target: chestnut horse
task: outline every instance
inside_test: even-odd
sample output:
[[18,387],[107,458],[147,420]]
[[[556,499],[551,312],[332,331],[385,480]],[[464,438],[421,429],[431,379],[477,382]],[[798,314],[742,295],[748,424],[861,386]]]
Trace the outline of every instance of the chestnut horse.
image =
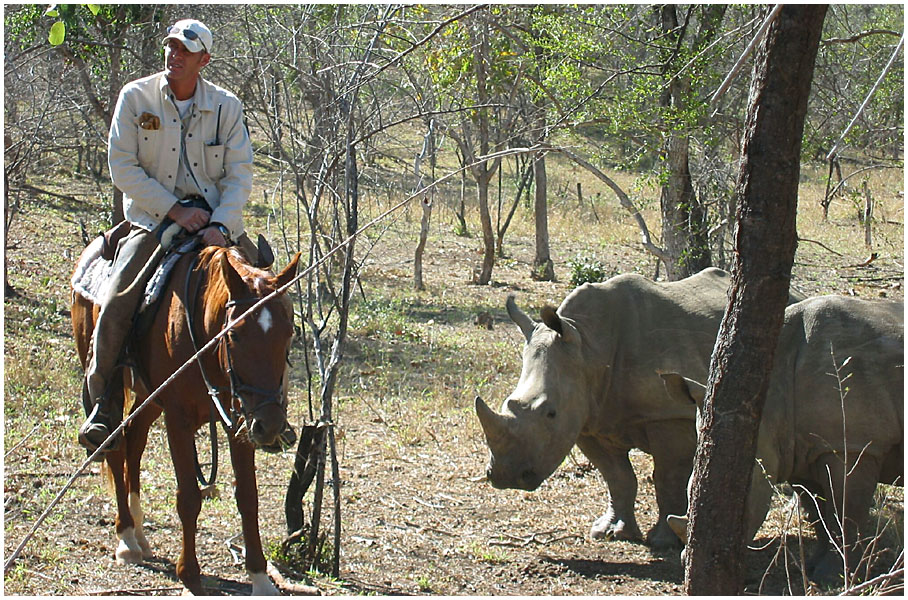
[[[235,498],[241,516],[247,569],[255,595],[278,593],[267,575],[258,524],[258,502],[254,458],[255,447],[273,444],[287,423],[283,383],[293,328],[292,305],[284,293],[271,299],[241,321],[169,384],[124,428],[122,441],[104,456],[115,486],[117,506],[116,530],[119,542],[116,552],[117,564],[138,563],[153,554],[142,530],[139,478],[140,464],[150,426],[163,411],[172,461],[177,479],[176,507],[182,524],[182,551],[175,568],[178,577],[191,593],[203,594],[195,541],[202,496],[196,480],[194,434],[208,420],[214,405],[203,380],[206,375],[226,411],[232,411],[234,429],[227,433],[236,483]],[[138,332],[131,341],[132,373],[122,368],[124,386],[113,385],[111,394],[135,393],[134,410],[194,354],[255,303],[294,278],[300,254],[278,275],[252,267],[238,248],[210,247],[184,255],[177,263],[149,329]],[[71,313],[78,353],[85,368],[98,307],[78,293],[74,293]]]

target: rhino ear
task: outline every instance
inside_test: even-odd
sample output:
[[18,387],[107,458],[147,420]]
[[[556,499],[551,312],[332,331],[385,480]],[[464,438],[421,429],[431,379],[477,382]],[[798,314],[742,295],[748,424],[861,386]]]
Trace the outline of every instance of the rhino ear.
[[563,324],[561,319],[558,315],[555,308],[547,304],[542,310],[541,313],[542,320],[545,325],[559,334],[563,335]]
[[579,341],[579,334],[577,330],[569,321],[562,318],[558,315],[554,307],[547,305],[542,309],[541,314],[542,320],[545,325],[556,332],[567,342],[575,342]]
[[670,397],[678,401],[688,403],[695,403],[698,409],[702,409],[703,407],[706,390],[705,386],[695,381],[686,378],[677,373],[660,373],[667,392]]
[[517,324],[527,341],[529,341],[535,329],[535,322],[516,305],[514,294],[509,294],[506,301],[506,307],[509,317]]

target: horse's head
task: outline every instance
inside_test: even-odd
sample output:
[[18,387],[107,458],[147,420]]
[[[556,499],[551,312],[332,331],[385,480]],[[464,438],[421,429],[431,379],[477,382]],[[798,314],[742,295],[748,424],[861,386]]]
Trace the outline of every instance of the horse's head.
[[[218,349],[220,364],[229,377],[234,412],[241,413],[250,442],[259,447],[273,445],[286,425],[286,367],[293,330],[292,302],[285,294],[281,294],[268,301],[235,324],[224,338]],[[211,293],[221,295],[220,302],[205,302],[211,311],[224,312],[223,327],[231,323],[260,300],[290,282],[296,273],[300,253],[277,275],[250,266],[239,252],[222,250],[212,253],[212,277],[219,277],[223,285],[207,286]],[[206,313],[206,321],[215,315]],[[213,307],[219,303],[222,311]]]

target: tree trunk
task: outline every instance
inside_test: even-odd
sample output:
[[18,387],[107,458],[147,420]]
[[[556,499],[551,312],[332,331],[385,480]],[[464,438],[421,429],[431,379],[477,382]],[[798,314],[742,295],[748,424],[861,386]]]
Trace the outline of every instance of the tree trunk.
[[[549,235],[547,213],[547,178],[545,158],[545,153],[540,153],[535,156],[534,166],[535,196],[534,210],[535,216],[535,257],[531,275],[533,279],[543,281],[551,281],[555,279],[554,267],[550,254]],[[547,136],[547,114],[546,107],[547,99],[540,97],[535,99],[534,106],[536,113],[536,125],[538,133],[538,140],[543,143]],[[537,45],[533,48],[537,63],[545,63],[545,54],[541,46]]]
[[770,28],[755,59],[743,153],[735,194],[739,197],[730,300],[711,362],[701,439],[696,454],[691,492],[690,527],[685,569],[685,593],[692,595],[737,595],[743,591],[744,507],[754,460],[756,439],[778,336],[781,329],[797,239],[796,216],[801,143],[809,93],[826,5],[786,5]]
[[[708,234],[707,211],[694,192],[689,163],[689,138],[686,125],[676,125],[670,122],[666,125],[667,129],[662,158],[666,179],[662,187],[660,201],[662,217],[662,245],[668,259],[673,265],[667,270],[675,280],[690,276],[711,265]],[[690,79],[676,72],[677,55],[673,54],[665,60],[666,67],[664,77],[669,78],[666,91],[661,100],[662,105],[678,114],[684,113],[690,89]],[[668,4],[661,8],[662,28],[672,48],[679,47],[683,33],[679,26],[676,5]],[[709,26],[713,21],[720,22],[723,12],[712,11],[707,13],[700,39],[714,36],[714,28]]]
[[423,197],[421,202],[422,210],[421,224],[420,228],[419,239],[414,257],[414,289],[421,291],[425,289],[423,278],[422,261],[424,250],[426,246],[428,236],[432,205],[432,202],[426,193]]
[[543,281],[553,281],[555,277],[553,263],[550,257],[549,238],[547,215],[547,180],[545,158],[544,154],[538,156],[534,164],[535,190],[535,203],[534,207],[535,217],[535,257],[531,275],[533,279]]
[[[667,171],[667,180],[662,189],[660,199],[662,219],[662,230],[663,248],[673,265],[671,271],[676,279],[682,279],[698,272],[712,264],[708,235],[707,211],[694,192],[689,163],[689,137],[682,133],[671,133],[666,143],[664,155],[664,167]],[[673,82],[670,87],[677,87]]]
[[[4,297],[7,298],[17,294],[15,290],[9,282],[8,273],[8,259],[9,255],[8,248],[8,222],[5,221],[7,215],[9,215],[9,180],[7,171],[4,168],[4,219],[5,223],[4,232],[4,262],[3,266],[4,270]],[[9,137],[5,135],[5,149],[8,149],[10,145]]]
[[474,283],[481,285],[486,285],[490,283],[495,258],[494,247],[495,242],[488,201],[489,181],[488,177],[483,177],[477,182],[478,186],[478,199],[481,225],[483,240],[483,257],[479,272],[474,279]]
[[[524,190],[529,184],[533,169],[531,164],[527,164],[525,168],[521,168],[520,154],[517,158],[519,179],[516,194],[503,224],[498,227],[497,245],[496,252],[498,257],[504,258],[503,239],[519,204]],[[532,161],[531,157],[527,162]]]
[[[483,240],[483,258],[479,273],[474,280],[475,284],[484,285],[490,283],[495,259],[495,241],[488,199],[489,184],[495,170],[494,166],[490,167],[488,160],[480,160],[473,170],[478,186],[478,199]],[[487,84],[487,66],[490,60],[488,24],[484,21],[479,24],[478,43],[474,43],[474,53],[477,84],[477,96],[480,107],[478,114],[480,157],[488,155],[490,144],[490,133],[488,107],[489,95]]]
[[465,216],[465,196],[467,183],[466,176],[466,170],[461,171],[461,181],[459,201],[455,213],[458,223],[456,230],[456,235],[465,237],[469,236],[469,232]]

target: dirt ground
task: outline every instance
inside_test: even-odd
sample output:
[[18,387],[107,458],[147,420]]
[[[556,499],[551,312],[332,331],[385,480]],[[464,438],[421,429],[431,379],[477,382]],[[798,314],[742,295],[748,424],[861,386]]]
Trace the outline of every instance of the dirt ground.
[[[590,541],[589,526],[605,510],[606,485],[577,450],[535,493],[493,489],[484,478],[487,450],[472,408],[474,389],[460,389],[454,376],[450,398],[436,407],[422,405],[411,433],[404,431],[404,418],[415,410],[407,398],[340,396],[336,412],[343,517],[340,578],[282,571],[287,581],[312,585],[327,595],[672,595],[682,593],[682,566],[676,553],[656,554],[640,543]],[[173,567],[179,552],[180,526],[174,508],[175,484],[160,423],[153,430],[143,472],[146,533],[156,554],[143,565],[120,567],[115,564],[114,506],[95,467],[79,478],[5,577],[5,595],[169,595],[183,593]],[[468,286],[464,265],[475,259],[476,242],[441,233],[430,242],[426,268],[430,292],[423,299],[436,315],[428,326],[440,335],[471,336],[504,343],[513,350],[502,373],[495,373],[502,389],[515,385],[519,371],[519,332],[505,319],[504,295],[511,290],[539,304],[544,300],[558,302],[570,290],[563,258],[574,256],[580,247],[559,247],[561,283],[535,283],[526,278],[532,258],[532,237],[514,235],[509,259],[496,266],[494,287]],[[7,557],[84,458],[74,439],[81,416],[76,404],[78,373],[69,357],[69,381],[51,393],[62,407],[25,422],[16,414],[34,400],[8,393],[5,399],[4,546]],[[202,511],[198,544],[206,591],[213,595],[250,593],[238,552],[239,519],[233,506],[230,468],[222,464],[218,498],[207,500]],[[796,535],[778,538],[779,525],[785,518],[789,499],[780,496],[755,545],[762,549],[748,551],[748,592],[775,595],[803,594]],[[71,349],[64,290],[57,323],[48,326],[39,343],[12,324],[28,318],[29,307],[40,300],[33,290],[5,301],[7,361],[31,354],[38,365],[46,364],[48,348]],[[275,546],[284,536],[283,498],[294,457],[259,453],[260,521],[266,545]],[[40,231],[44,217],[38,214],[18,220],[10,263],[18,278],[30,274],[53,277],[49,284],[66,289],[65,275],[44,273],[40,254],[53,251],[50,240],[27,237],[23,231]],[[366,286],[408,287],[411,242],[387,243],[363,272]],[[632,458],[640,483],[636,509],[641,530],[647,530],[657,519],[649,456],[635,452]],[[809,293],[829,290],[830,276],[838,283],[852,271],[829,275],[829,261],[811,254],[801,258],[795,283]],[[601,253],[616,273],[653,265],[633,246],[619,244]],[[370,389],[370,372],[354,338],[349,355],[349,373],[361,377],[361,391]],[[856,293],[901,297],[901,280],[888,277]],[[461,314],[472,303],[492,313],[494,329],[479,329]],[[410,361],[413,371],[443,370],[428,352],[426,360]],[[76,232],[63,233],[69,258],[81,247]],[[893,513],[903,514],[902,489],[888,502]],[[444,289],[457,286],[466,297],[446,301]],[[300,404],[290,416],[298,426],[305,412]],[[858,263],[862,257],[835,259],[841,265]],[[884,266],[900,271],[901,256]],[[37,439],[26,439],[33,425]]]

